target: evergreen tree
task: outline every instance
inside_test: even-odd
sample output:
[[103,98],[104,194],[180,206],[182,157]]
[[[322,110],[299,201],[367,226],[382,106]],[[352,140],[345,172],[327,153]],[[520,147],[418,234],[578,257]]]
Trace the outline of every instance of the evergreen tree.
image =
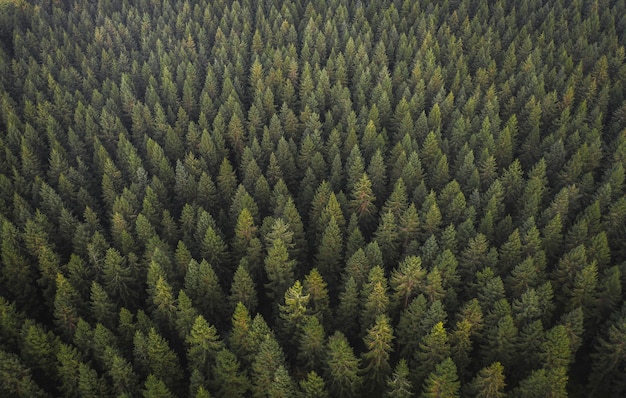
[[308,398],[328,398],[328,393],[326,390],[324,380],[314,371],[312,371],[307,374],[306,378],[300,381],[300,388],[302,392],[303,397]]
[[365,387],[369,390],[371,394],[380,394],[384,388],[384,382],[391,372],[391,366],[389,362],[390,356],[392,349],[393,332],[388,317],[384,315],[379,315],[374,324],[367,332],[364,341],[367,351],[362,354],[362,358],[364,366],[363,370],[365,381]]
[[388,282],[383,270],[380,266],[374,266],[370,272],[367,284],[364,285],[361,294],[363,301],[363,307],[360,318],[362,331],[367,330],[375,322],[379,315],[383,315],[387,314],[389,307],[388,286]]
[[305,277],[303,284],[303,292],[310,296],[309,306],[311,314],[318,318],[321,323],[326,326],[330,326],[331,314],[329,300],[329,295],[327,287],[328,286],[317,269],[313,268]]
[[76,327],[78,321],[79,313],[80,298],[78,292],[74,289],[63,275],[59,273],[56,280],[56,294],[54,304],[54,310],[55,322],[65,335],[71,337]]
[[324,279],[332,286],[335,286],[338,280],[338,274],[340,270],[340,265],[342,257],[343,245],[343,240],[341,232],[335,218],[331,217],[329,222],[322,236],[316,257],[316,265]]
[[136,361],[151,373],[155,379],[161,380],[160,383],[164,383],[162,387],[176,391],[178,390],[179,384],[182,380],[182,371],[178,357],[166,341],[154,328],[150,328],[147,336],[140,331],[136,332],[134,340],[134,353]]
[[400,264],[397,270],[393,270],[390,281],[391,286],[395,292],[394,297],[397,303],[401,305],[403,309],[406,309],[411,299],[416,295],[420,288],[423,288],[425,273],[421,266],[421,257],[407,256]]
[[298,279],[285,293],[284,298],[284,304],[278,304],[280,321],[282,335],[285,336],[284,341],[294,344],[299,340],[302,329],[309,315],[307,312],[307,306],[311,295],[303,293],[302,285]]
[[360,363],[359,359],[355,356],[353,350],[344,335],[340,332],[335,332],[328,340],[328,350],[326,362],[325,380],[327,380],[329,391],[332,395],[350,397],[357,396],[360,391],[363,382],[358,371]]
[[265,259],[265,270],[269,283],[265,284],[268,291],[267,295],[276,302],[282,298],[287,290],[294,283],[294,274],[295,260],[290,259],[286,244],[281,237],[273,241]]
[[220,320],[224,310],[225,297],[216,274],[210,263],[203,259],[200,263],[193,259],[189,263],[185,280],[185,292],[197,307],[211,319]]
[[215,354],[214,383],[217,391],[216,396],[221,397],[243,397],[250,388],[250,382],[247,376],[240,369],[240,364],[235,355],[225,348]]
[[209,324],[201,314],[195,320],[191,329],[185,340],[188,346],[186,357],[189,363],[190,369],[197,369],[208,375],[216,356],[218,352],[222,349],[224,345],[219,336],[215,327]]
[[247,261],[241,261],[234,275],[230,290],[230,295],[228,299],[233,308],[240,302],[245,305],[250,312],[254,312],[258,304],[257,292],[255,284],[246,267]]
[[396,366],[392,375],[387,378],[386,396],[390,398],[409,398],[413,396],[412,385],[409,379],[409,371],[407,363],[405,359],[401,359]]
[[142,394],[144,398],[153,398],[160,397],[169,398],[175,396],[162,380],[161,380],[152,374],[150,374],[146,380]]
[[447,358],[436,366],[435,370],[430,374],[424,383],[423,392],[422,396],[430,398],[433,397],[459,397],[460,384],[456,371],[456,367],[452,359]]
[[280,368],[284,369],[285,360],[283,352],[278,343],[270,334],[266,334],[258,347],[258,351],[254,357],[251,368],[252,394],[256,397],[263,397],[268,396],[272,385],[275,381],[276,374]]
[[372,223],[375,219],[375,215],[377,211],[375,204],[376,198],[374,195],[372,188],[372,183],[366,172],[363,175],[355,185],[352,194],[352,198],[349,204],[350,206],[350,210],[355,213],[363,229],[367,231],[370,230]]
[[499,362],[494,362],[494,363],[485,368],[481,369],[470,385],[470,388],[474,396],[484,398],[501,398],[506,396],[504,389],[506,385],[505,383],[504,368]]
[[335,327],[347,335],[351,335],[358,330],[358,310],[360,306],[358,285],[353,277],[349,277],[339,295],[339,303],[336,310]]
[[[437,366],[443,361],[450,356],[450,349],[449,338],[442,322],[435,324],[429,334],[427,334],[419,345],[419,349],[415,354],[415,367],[413,380],[420,384],[430,373],[435,371]],[[456,373],[456,365],[455,367],[455,375]]]

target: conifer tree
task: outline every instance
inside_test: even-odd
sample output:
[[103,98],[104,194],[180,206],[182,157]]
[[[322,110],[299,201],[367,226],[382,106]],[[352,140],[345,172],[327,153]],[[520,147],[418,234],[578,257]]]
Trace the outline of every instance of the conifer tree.
[[312,371],[307,374],[306,378],[300,381],[300,388],[302,392],[304,398],[328,398],[328,393],[326,390],[324,380],[314,371]]
[[331,217],[328,224],[321,238],[316,257],[317,268],[323,277],[331,286],[335,286],[338,280],[338,274],[340,270],[340,265],[342,257],[343,243],[343,238],[335,217]]
[[363,371],[365,380],[365,387],[369,390],[371,394],[381,394],[384,388],[384,382],[391,372],[390,358],[390,354],[393,349],[392,340],[394,339],[392,327],[386,315],[381,315],[376,318],[375,324],[367,331],[364,341],[367,351],[362,354],[362,358],[364,367]]
[[358,330],[358,311],[360,306],[358,286],[354,278],[350,276],[345,283],[343,289],[339,295],[339,303],[336,310],[335,325],[336,329],[343,332],[347,335],[351,335]]
[[327,380],[329,391],[333,395],[349,397],[357,396],[362,386],[362,380],[359,374],[359,369],[360,361],[354,354],[353,350],[344,335],[340,332],[335,332],[328,340],[328,350],[326,362],[325,380]]
[[[450,356],[450,346],[448,334],[441,321],[433,326],[429,333],[424,337],[419,345],[419,349],[415,353],[414,358],[416,366],[413,376],[413,380],[420,384],[430,373],[435,371],[437,365]],[[456,365],[455,372],[456,374]]]
[[175,396],[162,380],[158,378],[154,375],[150,374],[146,380],[144,386],[142,393],[143,398],[155,398],[159,397],[168,398]]
[[242,260],[236,270],[233,279],[230,290],[230,295],[228,299],[232,308],[233,308],[240,302],[245,305],[250,312],[254,312],[258,304],[258,298],[255,284],[246,267],[247,261]]
[[282,298],[289,287],[293,285],[294,279],[294,274],[295,260],[291,259],[287,250],[287,247],[283,239],[279,238],[272,242],[271,246],[268,250],[267,256],[265,258],[265,269],[267,277],[269,281],[266,285],[268,292],[268,296],[276,302]]
[[363,175],[355,185],[351,195],[352,198],[349,204],[351,211],[355,213],[363,229],[367,231],[371,229],[371,226],[375,219],[375,215],[377,211],[375,204],[376,198],[372,190],[372,183],[366,172]]
[[294,344],[298,341],[304,325],[309,315],[307,310],[307,306],[311,295],[304,294],[302,285],[298,279],[285,293],[284,298],[284,304],[278,304],[281,330],[281,335],[285,336],[284,341]]
[[423,286],[425,276],[425,272],[421,266],[421,258],[414,256],[407,256],[400,264],[398,268],[392,272],[390,283],[391,287],[395,291],[394,296],[396,303],[400,305],[402,309],[406,309],[410,301]]
[[254,397],[263,397],[268,395],[272,385],[275,381],[276,374],[281,367],[284,370],[285,361],[284,354],[280,346],[274,337],[270,334],[266,334],[260,344],[251,366],[252,393]]
[[189,347],[186,354],[190,369],[197,369],[208,375],[217,354],[224,346],[223,342],[221,341],[216,329],[213,325],[209,324],[202,315],[198,315],[185,341]]
[[390,398],[409,398],[413,396],[413,388],[409,378],[409,371],[407,363],[405,359],[400,359],[394,370],[393,374],[387,378],[387,383],[385,395]]
[[459,397],[460,385],[456,371],[456,367],[451,358],[447,358],[436,366],[435,370],[430,374],[424,383],[423,392],[422,396],[427,398],[436,397]]
[[217,391],[216,396],[221,397],[243,397],[250,388],[250,381],[246,375],[240,368],[240,364],[235,355],[225,348],[216,353],[215,357],[214,382]]
[[494,363],[480,370],[480,371],[471,383],[470,388],[476,398],[502,398],[506,396],[504,389],[506,385],[505,383],[504,368],[499,362],[494,362]]

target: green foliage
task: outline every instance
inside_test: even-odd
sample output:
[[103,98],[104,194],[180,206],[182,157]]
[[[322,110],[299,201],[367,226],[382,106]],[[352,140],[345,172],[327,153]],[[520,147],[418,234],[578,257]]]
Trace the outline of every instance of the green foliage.
[[470,388],[475,397],[486,398],[502,398],[506,396],[504,389],[506,385],[505,383],[504,368],[499,362],[494,362],[494,363],[480,370],[470,385]]
[[2,382],[0,384],[0,391],[8,396],[27,397],[42,397],[47,395],[44,392],[32,379],[30,370],[21,363],[16,355],[5,352],[3,349],[0,353],[0,373]]
[[329,392],[334,395],[348,397],[357,396],[362,386],[363,381],[358,372],[360,361],[354,354],[353,350],[344,335],[340,332],[337,332],[328,338],[328,342],[326,366],[325,376],[328,381]]
[[394,338],[393,333],[388,317],[383,314],[377,317],[374,325],[368,330],[364,340],[365,346],[367,351],[363,353],[362,358],[364,367],[363,371],[365,380],[365,386],[372,394],[383,390],[386,377],[391,373],[390,354],[393,348],[392,343]]
[[218,352],[223,348],[223,343],[220,338],[215,327],[209,324],[201,314],[195,320],[191,329],[185,340],[188,346],[187,357],[191,369],[198,369],[207,373]]
[[459,1],[426,3],[410,1],[330,2],[114,2],[98,0],[69,7],[67,3],[10,1],[0,3],[0,396],[34,396],[428,396],[625,396],[626,390],[622,344],[625,248],[626,90],[624,2]]
[[424,383],[423,392],[422,396],[430,398],[433,397],[459,397],[460,383],[456,371],[456,367],[452,359],[448,358],[437,365],[435,369],[428,377]]

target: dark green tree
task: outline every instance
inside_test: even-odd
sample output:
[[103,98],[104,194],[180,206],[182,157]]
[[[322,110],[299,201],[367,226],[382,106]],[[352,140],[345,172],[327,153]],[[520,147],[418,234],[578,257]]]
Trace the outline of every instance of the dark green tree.
[[473,396],[483,398],[502,398],[506,396],[504,390],[506,386],[504,371],[504,367],[498,362],[494,362],[494,363],[480,370],[479,372],[471,383],[469,388],[472,392]]
[[326,361],[325,378],[328,384],[329,392],[334,395],[348,397],[358,396],[362,386],[363,381],[359,373],[360,361],[355,355],[349,343],[344,335],[340,332],[335,332],[328,340],[327,357]]
[[447,358],[436,366],[435,370],[427,378],[424,383],[422,396],[426,398],[443,397],[460,397],[460,383],[456,371],[456,367],[451,358]]
[[393,349],[392,342],[394,338],[393,334],[393,330],[388,317],[385,315],[381,315],[376,318],[374,325],[368,330],[366,335],[363,340],[367,351],[362,354],[363,371],[365,382],[364,386],[371,394],[380,395],[384,389],[384,385],[386,378],[391,374],[390,355]]

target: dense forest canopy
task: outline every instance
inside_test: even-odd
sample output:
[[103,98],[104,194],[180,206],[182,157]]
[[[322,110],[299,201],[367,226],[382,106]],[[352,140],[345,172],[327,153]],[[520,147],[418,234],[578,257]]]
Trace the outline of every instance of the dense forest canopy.
[[626,308],[623,297],[626,280],[626,2],[622,0],[374,0],[365,2],[345,0],[138,0],[0,0],[0,396],[289,397],[601,397],[626,395]]

